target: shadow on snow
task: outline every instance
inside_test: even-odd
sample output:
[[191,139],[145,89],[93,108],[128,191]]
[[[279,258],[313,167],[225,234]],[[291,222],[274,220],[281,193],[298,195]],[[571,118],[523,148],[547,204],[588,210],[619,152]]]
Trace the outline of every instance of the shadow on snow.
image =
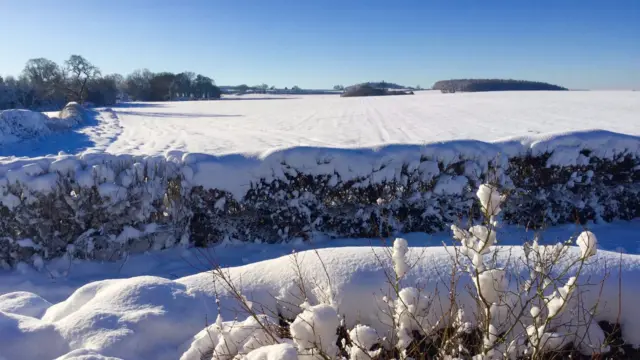
[[241,117],[244,115],[228,114],[218,114],[196,113],[180,113],[158,112],[142,112],[120,111],[116,111],[117,114],[121,114],[134,116],[157,117],[182,118],[196,118],[219,117]]

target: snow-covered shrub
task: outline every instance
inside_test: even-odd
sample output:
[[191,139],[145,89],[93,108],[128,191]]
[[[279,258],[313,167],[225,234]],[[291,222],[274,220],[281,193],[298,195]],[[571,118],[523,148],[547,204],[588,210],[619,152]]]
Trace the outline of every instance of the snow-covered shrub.
[[57,131],[66,131],[85,122],[88,115],[83,107],[75,102],[70,102],[60,112],[59,117],[50,118],[43,113],[29,110],[22,110],[16,109],[0,111],[0,146],[23,141],[47,136]]
[[0,146],[18,142],[29,139],[37,138],[49,135],[52,130],[47,126],[49,122],[49,118],[42,113],[28,110],[15,110],[6,110],[0,111]]
[[[223,322],[219,315],[214,325],[208,327],[197,334],[187,350],[180,358],[180,360],[200,360],[204,358],[204,354],[207,354],[207,360],[220,360],[233,359],[239,355],[246,355],[257,349],[268,347],[277,344],[283,340],[272,335],[277,324],[273,323],[269,317],[262,315],[251,317],[242,322],[235,321],[229,322]],[[269,351],[282,351],[282,349],[272,349]],[[258,356],[257,353],[252,356]]]
[[75,102],[69,102],[60,112],[57,118],[55,117],[50,119],[49,123],[48,123],[51,128],[58,131],[71,129],[77,126],[81,125],[86,122],[87,115],[87,110],[81,105]]
[[[298,310],[283,317],[280,311],[262,309],[260,314],[219,267],[213,277],[226,287],[251,315],[245,321],[256,319],[267,326],[253,326],[254,335],[264,343],[262,350],[246,350],[244,343],[251,335],[246,334],[224,347],[231,349],[237,359],[250,359],[250,352],[268,359],[285,350],[291,359],[410,359],[423,358],[458,359],[541,359],[548,355],[560,355],[567,346],[587,356],[603,354],[610,350],[605,332],[595,320],[597,312],[604,309],[595,298],[595,307],[585,308],[581,300],[581,272],[585,265],[597,252],[597,241],[593,233],[584,230],[575,240],[550,246],[539,245],[537,240],[525,245],[522,257],[498,264],[499,218],[506,200],[495,185],[482,184],[476,194],[485,220],[466,229],[453,225],[452,232],[459,244],[449,249],[452,279],[424,279],[447,284],[448,294],[444,295],[451,303],[442,303],[442,295],[419,284],[405,284],[411,269],[406,240],[399,238],[388,251],[392,266],[386,270],[388,293],[381,299],[378,318],[385,321],[369,323],[357,321],[348,327],[344,319],[358,317],[353,313],[341,313],[338,304],[329,299],[310,306],[308,298],[300,300]],[[212,341],[201,333],[195,337],[191,347],[199,350],[217,348],[221,337],[216,332]],[[473,287],[470,304],[464,300],[464,282],[457,283],[457,274]],[[236,322],[213,325],[215,329],[232,328]],[[265,331],[272,331],[271,340],[265,340]],[[300,299],[300,295],[285,299],[290,302]]]
[[301,306],[303,310],[290,325],[291,336],[297,348],[299,353],[310,359],[314,358],[333,357],[338,354],[338,348],[336,344],[338,339],[337,331],[340,321],[336,309],[327,304],[322,304],[311,306],[306,303]]
[[[0,253],[0,260],[12,265],[21,260],[31,264],[34,254],[46,259],[61,256],[110,260],[114,260],[129,252],[135,252],[172,247],[181,242],[188,244],[188,213],[183,202],[186,197],[179,176],[175,171],[172,163],[160,162],[156,164],[149,161],[144,164],[131,159],[94,164],[82,162],[71,156],[61,156],[50,164],[48,174],[36,164],[7,172],[5,186],[0,182],[0,211],[0,229],[3,235],[0,239],[0,244],[4,244]],[[32,246],[24,246],[24,239],[29,239]]]

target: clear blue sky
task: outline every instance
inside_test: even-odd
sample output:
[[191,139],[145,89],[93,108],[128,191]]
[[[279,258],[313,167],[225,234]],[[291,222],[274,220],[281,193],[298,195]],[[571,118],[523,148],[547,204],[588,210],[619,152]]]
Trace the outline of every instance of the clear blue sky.
[[297,85],[307,88],[327,88],[333,85],[382,80],[408,85],[431,86],[434,81],[447,78],[490,77],[526,79],[552,82],[572,88],[611,89],[640,88],[640,0],[467,0],[418,0],[414,1],[392,0],[224,0],[78,0],[68,1],[30,0],[0,0],[0,74],[19,74],[28,58],[45,57],[61,63],[71,54],[81,54],[107,73],[128,73],[137,68],[176,72],[188,70],[211,76],[219,85],[268,83],[280,87]]

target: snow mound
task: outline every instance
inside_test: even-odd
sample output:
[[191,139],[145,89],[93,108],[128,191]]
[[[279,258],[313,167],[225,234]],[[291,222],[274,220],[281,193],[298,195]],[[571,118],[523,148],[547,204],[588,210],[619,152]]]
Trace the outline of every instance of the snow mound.
[[86,110],[82,106],[75,102],[70,102],[59,112],[59,117],[51,119],[50,126],[55,129],[60,130],[70,129],[74,127],[78,126],[84,123],[86,115]]
[[19,291],[21,292],[16,292],[0,295],[0,311],[4,312],[37,318],[40,318],[51,305],[48,301],[37,295],[32,293]]
[[13,109],[9,110],[0,111],[0,145],[5,145],[15,143],[26,140],[42,137],[51,134],[51,130],[48,126],[49,118],[45,115],[39,112],[24,110]]
[[63,354],[68,351],[68,345],[54,325],[47,323],[35,318],[15,314],[11,314],[0,311],[0,359],[13,360],[34,360],[49,359]]
[[108,357],[101,355],[93,350],[85,349],[77,349],[55,359],[56,360],[121,360],[123,359],[112,357]]
[[88,348],[94,350],[105,356],[119,357],[133,360],[138,359],[176,359],[180,357],[177,348],[204,327],[207,317],[206,304],[183,285],[163,278],[146,276],[120,280],[108,280],[91,283],[79,289],[65,301],[50,307],[43,317],[44,321],[52,322],[72,349]]

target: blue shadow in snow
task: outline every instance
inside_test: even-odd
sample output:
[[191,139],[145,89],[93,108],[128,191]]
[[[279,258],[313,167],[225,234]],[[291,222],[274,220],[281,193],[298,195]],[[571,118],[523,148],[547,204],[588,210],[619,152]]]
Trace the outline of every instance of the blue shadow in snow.
[[247,101],[274,100],[286,100],[301,99],[298,97],[286,97],[288,98],[280,97],[261,97],[249,98],[235,97],[237,98],[222,97],[222,98],[218,100],[227,101]]
[[117,111],[117,114],[123,114],[133,116],[158,117],[181,118],[197,118],[220,117],[241,117],[244,115],[228,114],[218,114],[196,113],[179,113],[157,112],[141,112],[121,111]]
[[115,108],[159,108],[166,107],[166,105],[161,103],[141,102],[122,102],[108,107]]

